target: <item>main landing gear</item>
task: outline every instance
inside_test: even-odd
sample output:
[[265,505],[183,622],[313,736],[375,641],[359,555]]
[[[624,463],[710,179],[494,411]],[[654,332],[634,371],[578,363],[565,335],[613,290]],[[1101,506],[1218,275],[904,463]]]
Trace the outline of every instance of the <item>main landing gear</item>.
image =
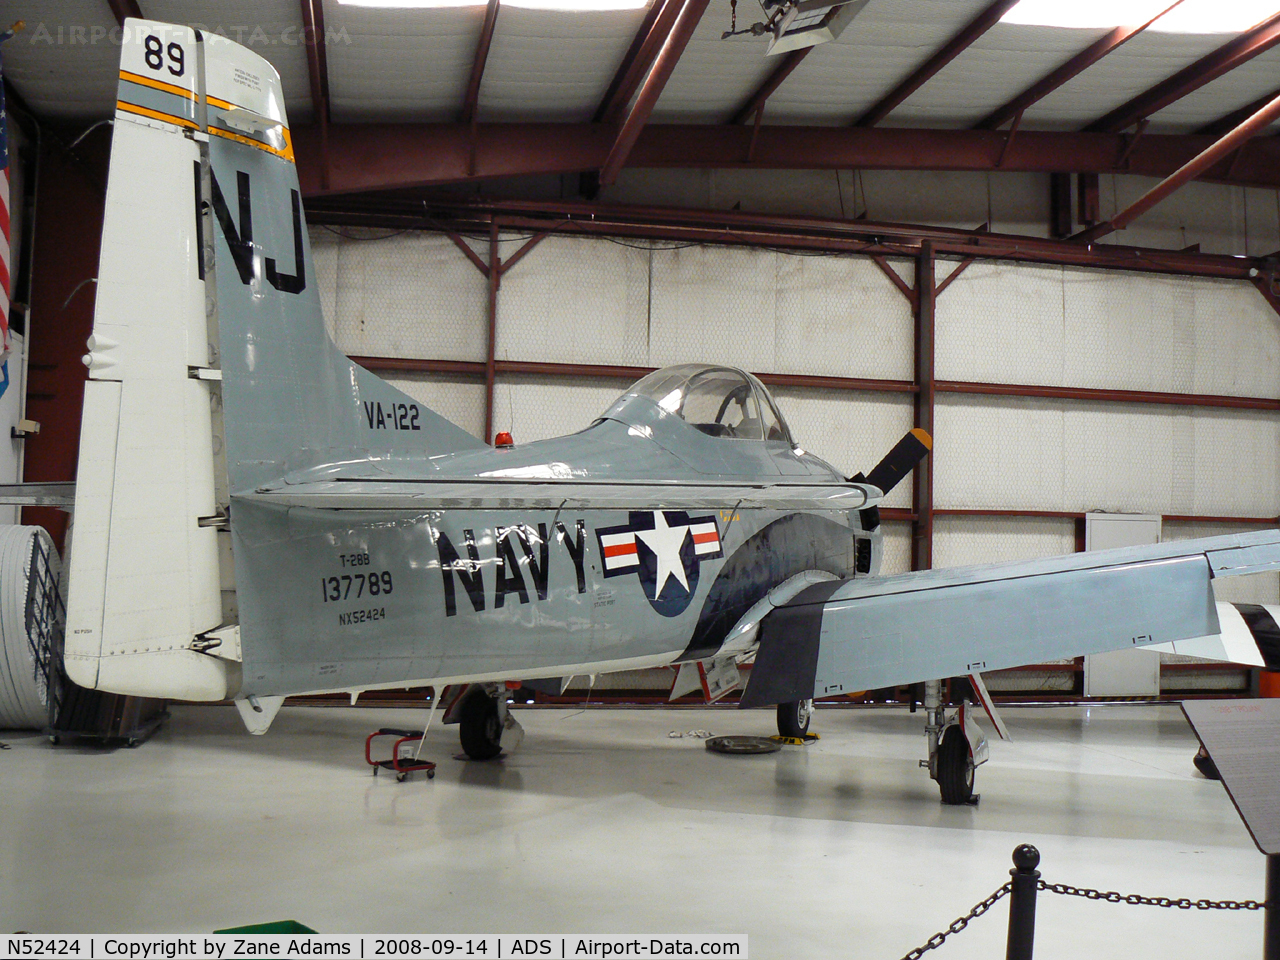
[[463,696],[458,708],[458,718],[461,747],[471,760],[491,760],[506,752],[513,752],[524,737],[523,728],[509,712],[505,687],[499,684],[478,684],[472,686]]
[[973,792],[975,768],[988,760],[989,750],[985,736],[972,717],[972,704],[966,699],[949,719],[941,697],[941,681],[926,681],[924,703],[927,721],[925,731],[928,747],[928,759],[920,761],[921,766],[928,768],[931,778],[938,782],[942,803],[950,805],[977,804],[981,796]]
[[777,704],[777,727],[779,735],[786,738],[803,739],[808,732],[813,712],[813,699],[808,699]]

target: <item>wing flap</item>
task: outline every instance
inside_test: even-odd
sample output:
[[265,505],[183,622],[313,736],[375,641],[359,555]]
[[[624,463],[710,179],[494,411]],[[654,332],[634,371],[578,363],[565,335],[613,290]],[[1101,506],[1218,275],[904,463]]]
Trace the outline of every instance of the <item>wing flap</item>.
[[[1028,562],[922,572],[878,579],[862,579],[808,589],[767,616],[761,626],[760,652],[742,705],[751,706],[1009,668],[1038,661],[1216,636],[1220,630],[1211,583],[1213,554],[1243,551],[1229,570],[1264,569],[1280,560],[1280,531],[1094,552]],[[776,665],[784,660],[813,661],[812,686],[807,672]]]

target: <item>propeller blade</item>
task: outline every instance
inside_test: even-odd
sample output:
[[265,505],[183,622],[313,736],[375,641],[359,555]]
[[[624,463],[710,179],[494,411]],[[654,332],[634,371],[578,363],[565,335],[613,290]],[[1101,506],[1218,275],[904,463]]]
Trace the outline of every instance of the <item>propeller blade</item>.
[[915,428],[905,435],[867,476],[866,482],[887,494],[930,452],[932,445],[932,437],[922,428]]

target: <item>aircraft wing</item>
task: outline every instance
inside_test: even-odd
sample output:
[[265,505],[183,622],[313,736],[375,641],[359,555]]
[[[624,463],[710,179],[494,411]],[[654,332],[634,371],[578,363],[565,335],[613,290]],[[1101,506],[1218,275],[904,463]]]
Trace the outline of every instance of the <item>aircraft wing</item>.
[[[1053,557],[1026,562],[932,570],[880,578],[862,578],[813,584],[766,614],[760,622],[758,654],[741,706],[749,707],[1003,669],[1046,660],[1217,636],[1220,628],[1211,581],[1219,577],[1280,570],[1280,530]],[[1279,668],[1280,650],[1263,652]]]
[[849,510],[874,506],[882,497],[880,489],[865,483],[825,484],[790,482],[644,482],[574,479],[485,478],[405,480],[327,480],[262,488],[244,498],[283,506],[330,510],[548,509],[599,510],[691,509],[708,510],[766,507],[787,510]]

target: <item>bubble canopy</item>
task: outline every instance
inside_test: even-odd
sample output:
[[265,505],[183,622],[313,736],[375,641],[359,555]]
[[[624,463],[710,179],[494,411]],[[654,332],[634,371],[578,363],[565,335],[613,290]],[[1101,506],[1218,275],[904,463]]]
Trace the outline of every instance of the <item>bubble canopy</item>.
[[634,384],[623,396],[641,396],[649,399],[667,413],[676,415],[709,436],[742,440],[765,440],[792,443],[788,428],[767,390],[757,378],[737,368],[696,364],[683,364],[659,369]]

